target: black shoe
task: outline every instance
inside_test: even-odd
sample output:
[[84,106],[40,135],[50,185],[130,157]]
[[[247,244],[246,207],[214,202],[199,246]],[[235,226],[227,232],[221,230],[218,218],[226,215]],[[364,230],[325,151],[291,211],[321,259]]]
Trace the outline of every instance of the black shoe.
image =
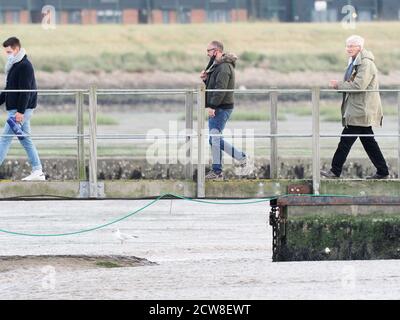
[[331,171],[332,170],[327,171],[321,170],[320,173],[321,177],[322,176],[327,178],[336,179],[340,177],[338,176]]
[[367,176],[366,179],[374,179],[378,180],[383,179],[388,179],[389,177],[389,175],[381,175],[376,173],[375,175],[371,176]]

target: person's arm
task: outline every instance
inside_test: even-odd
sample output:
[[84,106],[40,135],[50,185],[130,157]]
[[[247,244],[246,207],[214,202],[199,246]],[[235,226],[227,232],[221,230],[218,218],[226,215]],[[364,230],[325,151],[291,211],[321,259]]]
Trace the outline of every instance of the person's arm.
[[373,65],[372,61],[367,60],[359,66],[355,79],[351,82],[347,81],[339,81],[338,84],[338,90],[342,92],[344,92],[354,90],[366,90],[368,86],[371,82],[373,78],[374,74],[373,69]]
[[[28,64],[26,64],[21,68],[18,83],[18,89],[21,90],[23,89],[30,90],[33,77],[34,77],[34,71],[32,66]],[[19,92],[18,94],[17,111],[23,115],[25,111],[28,106],[29,98],[31,94],[30,92]]]
[[[225,65],[219,73],[217,74],[215,87],[212,89],[219,89],[223,90],[228,88],[230,77],[230,70],[229,66]],[[218,92],[210,92],[207,94],[211,94],[210,102],[207,106],[214,109],[218,107],[222,102],[227,93],[227,92],[220,91]]]
[[200,77],[202,81],[206,84],[207,79],[208,75],[205,70],[202,70],[200,74]]

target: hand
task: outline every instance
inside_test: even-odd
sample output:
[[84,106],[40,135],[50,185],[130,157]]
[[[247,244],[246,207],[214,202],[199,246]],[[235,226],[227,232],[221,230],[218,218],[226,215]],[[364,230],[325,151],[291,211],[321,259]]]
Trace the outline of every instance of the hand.
[[331,80],[329,83],[329,87],[333,89],[338,89],[338,80]]
[[213,118],[211,117],[215,117],[215,109],[210,108],[206,108],[206,109],[207,110],[209,117]]
[[16,122],[18,123],[22,123],[24,119],[24,114],[17,112],[15,115]]
[[207,78],[207,72],[206,74],[205,70],[203,70],[200,75],[200,77],[204,82]]

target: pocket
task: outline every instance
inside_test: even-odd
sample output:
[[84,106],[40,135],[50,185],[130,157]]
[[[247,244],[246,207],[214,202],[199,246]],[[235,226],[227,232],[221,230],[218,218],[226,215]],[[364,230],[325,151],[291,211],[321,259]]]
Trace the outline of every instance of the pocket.
[[348,108],[350,108],[351,109],[347,112],[353,117],[361,117],[366,115],[365,95],[366,94],[354,94],[349,96],[348,104]]

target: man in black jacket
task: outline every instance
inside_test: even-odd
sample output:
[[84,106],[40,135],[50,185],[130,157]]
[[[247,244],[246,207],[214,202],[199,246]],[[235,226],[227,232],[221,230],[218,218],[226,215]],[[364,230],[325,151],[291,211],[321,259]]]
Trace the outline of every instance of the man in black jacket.
[[[234,93],[225,91],[206,92],[206,107],[209,118],[208,120],[210,137],[209,142],[212,149],[212,170],[206,175],[206,179],[219,180],[223,180],[222,165],[222,151],[224,151],[239,162],[239,167],[237,171],[240,175],[247,175],[251,172],[249,157],[244,153],[239,151],[223,139],[222,134],[226,124],[232,113],[234,106]],[[213,63],[207,70],[203,70],[200,76],[206,85],[206,89],[220,89],[224,90],[234,89],[235,85],[235,66],[237,58],[234,54],[223,53],[224,48],[222,43],[218,41],[212,41],[207,48],[207,54]]]
[[[19,124],[22,131],[25,136],[19,139],[27,154],[30,163],[32,167],[32,173],[27,177],[21,180],[28,181],[41,181],[45,180],[45,176],[42,171],[42,165],[37,150],[29,136],[31,133],[30,122],[33,112],[37,105],[37,92],[2,92],[0,95],[0,105],[5,103],[8,114],[8,118],[14,118],[16,123]],[[11,37],[4,42],[3,45],[8,58],[5,66],[6,84],[5,90],[37,90],[33,66],[27,57],[25,49],[21,47],[19,39],[15,37]],[[2,164],[7,154],[12,141],[14,132],[7,121],[3,133],[0,140],[0,165]]]

